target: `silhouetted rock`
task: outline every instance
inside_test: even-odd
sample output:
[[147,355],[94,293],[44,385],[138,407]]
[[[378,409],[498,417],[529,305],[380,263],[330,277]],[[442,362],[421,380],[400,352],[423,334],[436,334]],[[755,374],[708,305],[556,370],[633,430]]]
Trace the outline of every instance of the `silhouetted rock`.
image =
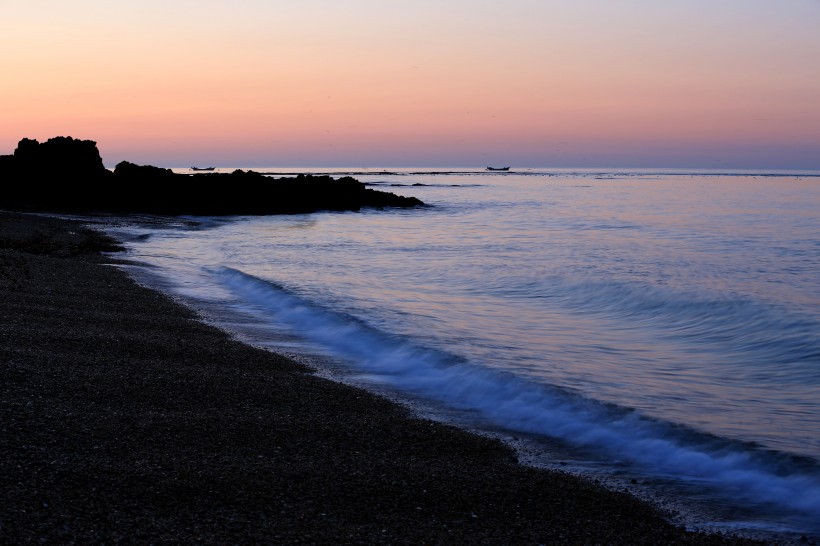
[[104,166],[95,142],[90,140],[81,140],[70,137],[55,137],[43,143],[25,138],[20,141],[13,155],[3,156],[0,162],[0,207],[12,210],[73,211],[77,204],[105,185],[112,175]]
[[356,211],[364,207],[413,207],[423,205],[419,199],[368,189],[360,182],[348,176],[337,180],[327,176],[300,175],[294,178],[273,178],[257,172],[237,170],[231,173],[175,174],[171,170],[148,165],[138,165],[125,161],[118,163],[113,173],[104,168],[95,142],[58,136],[42,144],[30,139],[21,140],[13,156],[0,156],[0,209],[59,212],[145,213],[171,215],[254,215],[307,213],[321,210]]
[[104,176],[107,171],[94,141],[75,139],[71,137],[55,137],[41,144],[36,140],[24,138],[19,143],[13,155],[18,172],[33,171],[44,171],[48,172],[65,171],[77,176]]
[[127,161],[123,161],[115,166],[114,174],[121,179],[155,179],[172,177],[174,174],[172,170],[148,165],[144,166],[137,165]]
[[0,155],[0,175],[7,175],[15,168],[16,164],[13,155]]

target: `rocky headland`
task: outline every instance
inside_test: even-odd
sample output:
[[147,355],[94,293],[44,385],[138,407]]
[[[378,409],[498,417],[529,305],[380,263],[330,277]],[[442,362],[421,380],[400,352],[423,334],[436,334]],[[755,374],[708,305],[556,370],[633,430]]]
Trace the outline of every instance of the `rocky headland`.
[[144,166],[122,161],[112,171],[105,168],[95,141],[56,136],[43,143],[27,138],[21,140],[13,154],[0,156],[0,209],[39,212],[183,215],[256,215],[308,213],[322,210],[337,211],[356,211],[366,207],[412,207],[424,205],[420,200],[366,188],[364,184],[350,177],[335,179],[329,176],[300,175],[295,177],[276,178],[253,171],[236,170],[231,173],[178,174],[171,170],[148,165]]

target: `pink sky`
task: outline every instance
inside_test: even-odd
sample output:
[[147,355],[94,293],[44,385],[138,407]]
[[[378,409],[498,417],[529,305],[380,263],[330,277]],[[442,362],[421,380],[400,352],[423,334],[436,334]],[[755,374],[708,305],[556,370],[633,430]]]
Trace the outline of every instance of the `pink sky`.
[[694,0],[673,3],[644,0],[511,0],[507,2],[422,0],[404,5],[373,0],[237,1],[146,0],[139,2],[0,0],[0,71],[4,79],[0,91],[0,153],[11,153],[20,137],[44,139],[60,135],[96,140],[107,166],[124,160],[168,166],[203,164],[226,166],[479,166],[504,163],[519,166],[678,167],[820,169],[820,1]]

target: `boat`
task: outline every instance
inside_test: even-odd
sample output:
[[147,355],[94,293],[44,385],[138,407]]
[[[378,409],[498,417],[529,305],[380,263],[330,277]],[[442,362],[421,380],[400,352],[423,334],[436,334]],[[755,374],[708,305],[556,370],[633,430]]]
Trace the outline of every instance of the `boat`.
[[199,167],[193,166],[192,165],[191,170],[196,171],[214,171],[215,169],[215,167]]
[[509,171],[510,167],[511,166],[503,167],[494,167],[488,166],[487,165],[486,170],[491,171]]

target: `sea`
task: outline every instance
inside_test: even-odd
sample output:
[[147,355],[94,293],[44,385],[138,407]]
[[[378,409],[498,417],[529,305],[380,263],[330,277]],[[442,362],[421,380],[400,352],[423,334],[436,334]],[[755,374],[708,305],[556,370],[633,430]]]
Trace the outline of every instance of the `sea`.
[[581,475],[656,503],[675,522],[692,529],[744,534],[779,540],[820,537],[820,172],[512,168],[508,173],[472,168],[254,168],[259,172],[279,176],[306,173],[352,176],[376,189],[420,198],[426,207],[257,217],[182,217],[168,221],[144,216],[110,224],[109,232],[125,241],[134,265],[127,268],[139,281],[169,293],[239,339],[309,362],[321,375],[386,395],[426,418],[434,418],[498,438],[517,449],[521,462]]

